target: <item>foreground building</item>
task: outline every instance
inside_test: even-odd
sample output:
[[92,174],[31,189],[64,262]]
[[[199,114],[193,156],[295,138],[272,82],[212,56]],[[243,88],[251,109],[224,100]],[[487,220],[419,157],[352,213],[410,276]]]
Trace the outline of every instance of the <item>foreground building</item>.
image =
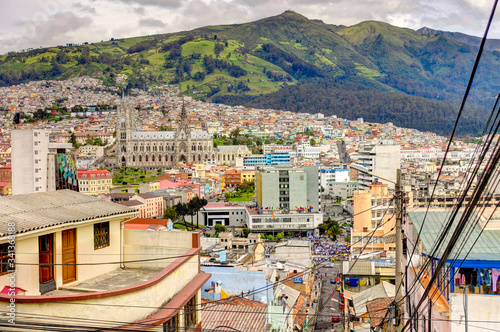
[[[201,316],[196,308],[201,305],[201,287],[209,279],[210,274],[200,272],[199,255],[201,249],[199,233],[168,231],[151,231],[123,228],[124,223],[136,217],[136,212],[126,207],[68,190],[6,197],[0,197],[0,209],[3,218],[0,224],[0,245],[2,252],[9,252],[9,236],[15,237],[16,266],[2,265],[0,283],[7,291],[0,294],[0,301],[6,305],[15,302],[16,327],[22,322],[29,323],[32,329],[50,324],[57,328],[67,323],[62,316],[70,316],[74,320],[81,320],[81,326],[148,330],[161,324],[164,329],[183,330],[200,327]],[[165,258],[160,260],[144,259],[146,257]],[[11,287],[11,279],[15,277],[15,287]],[[1,262],[7,262],[4,255]]]
[[[469,223],[473,224],[468,232],[470,236],[467,240],[465,232],[457,240],[443,271],[438,274],[436,281],[431,287],[431,291],[424,302],[424,306],[416,311],[416,307],[433,275],[445,248],[450,240],[448,235],[441,246],[434,252],[435,243],[450,215],[448,210],[432,209],[428,211],[422,209],[417,211],[408,213],[409,220],[404,224],[407,250],[403,264],[407,266],[408,284],[412,285],[416,280],[416,285],[410,296],[406,300],[406,317],[410,317],[410,313],[415,314],[410,322],[411,328],[416,329],[424,328],[423,321],[430,325],[433,331],[447,332],[456,331],[466,331],[464,322],[465,312],[465,288],[468,288],[468,316],[469,324],[468,331],[498,330],[498,317],[500,317],[500,284],[498,278],[500,274],[500,216],[490,210],[482,211],[483,217],[474,212],[469,219]],[[458,212],[451,225],[450,234],[454,232],[458,221],[462,216],[462,212]],[[424,262],[428,259],[432,259],[432,263],[424,269]],[[422,226],[421,238],[416,242],[418,233]],[[415,242],[416,248],[413,257],[408,256],[413,252]],[[491,214],[491,220],[486,223]],[[431,302],[431,309],[427,307]]]

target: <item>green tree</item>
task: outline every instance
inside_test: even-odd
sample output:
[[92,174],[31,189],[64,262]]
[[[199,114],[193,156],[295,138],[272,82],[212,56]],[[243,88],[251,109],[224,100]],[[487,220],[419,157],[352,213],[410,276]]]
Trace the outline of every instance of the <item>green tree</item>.
[[279,241],[281,241],[282,237],[283,239],[284,234],[282,231],[280,234],[279,232],[276,236],[276,239]]
[[240,134],[241,130],[239,127],[234,129],[230,132],[230,138],[237,138]]
[[219,233],[226,232],[227,230],[227,228],[223,225],[217,224],[214,226],[215,232],[216,237],[217,237]]
[[186,227],[186,229],[188,229],[187,224],[184,218],[189,212],[189,209],[186,203],[179,203],[175,206],[175,210],[176,210],[179,217],[184,220],[184,224]]
[[176,208],[169,206],[168,205],[164,212],[163,217],[165,219],[169,219],[173,222],[177,219],[178,215]]
[[251,232],[251,229],[246,227],[244,227],[243,230],[243,234],[246,239]]
[[73,148],[77,148],[78,146],[78,144],[75,133],[73,131],[73,134],[72,132],[68,141],[68,143],[71,143],[73,147]]

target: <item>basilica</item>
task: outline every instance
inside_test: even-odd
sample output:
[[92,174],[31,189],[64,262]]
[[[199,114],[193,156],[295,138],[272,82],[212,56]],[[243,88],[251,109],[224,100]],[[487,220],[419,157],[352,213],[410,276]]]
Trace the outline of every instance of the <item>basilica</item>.
[[190,164],[201,163],[208,160],[215,160],[216,156],[213,146],[213,138],[207,131],[191,131],[187,121],[187,114],[184,105],[182,107],[179,126],[177,131],[164,131],[146,132],[138,131],[136,115],[136,111],[133,106],[125,98],[119,106],[117,110],[116,129],[116,146],[117,166],[124,167],[157,168],[174,167],[180,164]]

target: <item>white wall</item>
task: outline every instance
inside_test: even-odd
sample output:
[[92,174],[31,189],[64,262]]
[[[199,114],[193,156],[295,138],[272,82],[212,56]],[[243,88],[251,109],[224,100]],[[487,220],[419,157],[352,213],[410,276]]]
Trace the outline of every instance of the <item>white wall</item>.
[[[468,294],[468,318],[469,322],[468,332],[483,332],[489,329],[498,331],[500,327],[498,321],[500,314],[500,295],[492,295]],[[454,332],[460,332],[465,331],[464,317],[464,294],[458,293],[450,294],[450,312],[451,330]]]

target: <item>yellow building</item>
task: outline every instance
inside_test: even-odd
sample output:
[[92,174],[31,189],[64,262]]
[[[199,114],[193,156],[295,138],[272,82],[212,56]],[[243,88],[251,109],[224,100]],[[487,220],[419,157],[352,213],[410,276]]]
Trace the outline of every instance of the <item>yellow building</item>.
[[78,178],[79,192],[88,195],[94,195],[105,194],[109,193],[112,186],[112,173],[105,170],[94,170],[92,171],[78,171]]
[[[201,329],[201,315],[194,309],[201,304],[201,288],[211,275],[200,271],[199,256],[201,249],[199,233],[185,232],[159,232],[147,230],[149,225],[135,225],[125,229],[127,222],[135,218],[136,212],[129,208],[70,190],[0,197],[0,250],[4,253],[1,257],[0,286],[9,292],[0,294],[0,302],[6,307],[15,302],[15,315],[21,317],[32,315],[30,329],[43,329],[46,323],[66,325],[65,316],[84,322],[97,322],[107,320],[106,327],[121,329],[147,330],[156,329],[163,324],[171,330]],[[144,258],[163,256],[165,260],[152,261]],[[11,250],[16,261],[9,261]],[[142,306],[131,307],[131,302]],[[109,309],[101,310],[107,304]]]
[[254,182],[255,178],[255,170],[242,170],[241,173],[241,181],[244,182]]
[[359,254],[364,247],[363,253],[366,253],[379,251],[394,252],[395,243],[385,243],[384,236],[394,233],[395,219],[394,213],[395,207],[392,194],[388,194],[388,185],[380,183],[371,184],[368,190],[360,190],[354,192],[354,210],[353,225],[351,235],[351,254]]

